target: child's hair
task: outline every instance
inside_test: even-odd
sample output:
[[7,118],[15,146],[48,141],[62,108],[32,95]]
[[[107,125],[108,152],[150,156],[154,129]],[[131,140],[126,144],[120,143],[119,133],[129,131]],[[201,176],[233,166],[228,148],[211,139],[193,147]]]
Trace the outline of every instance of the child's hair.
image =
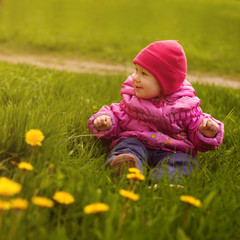
[[142,50],[138,54],[132,62],[141,66],[147,70],[155,76],[159,83],[161,88],[162,95],[164,96],[178,91],[186,77],[187,67],[187,63],[186,56],[182,47],[176,40],[168,40],[162,41],[154,42]]

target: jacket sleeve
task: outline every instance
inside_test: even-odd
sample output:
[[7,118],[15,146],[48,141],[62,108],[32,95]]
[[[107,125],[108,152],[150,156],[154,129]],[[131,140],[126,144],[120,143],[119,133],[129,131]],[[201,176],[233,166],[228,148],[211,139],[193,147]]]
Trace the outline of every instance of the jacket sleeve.
[[[190,140],[197,149],[202,152],[206,152],[207,151],[216,149],[217,147],[218,146],[222,144],[224,133],[224,124],[221,122],[215,119],[210,115],[208,114],[202,113],[199,115],[191,118],[191,120],[187,120],[186,124],[188,136]],[[219,126],[219,131],[214,138],[210,138],[206,137],[200,133],[198,129],[200,124],[204,118],[209,118],[216,122]]]
[[[118,120],[111,109],[111,106],[113,105],[117,105],[117,103],[115,103],[116,104],[113,104],[109,107],[107,106],[103,106],[96,114],[92,115],[88,121],[88,126],[90,130],[95,136],[97,138],[108,140],[116,136],[120,133],[120,129],[119,125]],[[112,125],[112,127],[108,130],[103,131],[99,131],[94,127],[93,123],[95,119],[102,115],[107,115],[111,117]]]

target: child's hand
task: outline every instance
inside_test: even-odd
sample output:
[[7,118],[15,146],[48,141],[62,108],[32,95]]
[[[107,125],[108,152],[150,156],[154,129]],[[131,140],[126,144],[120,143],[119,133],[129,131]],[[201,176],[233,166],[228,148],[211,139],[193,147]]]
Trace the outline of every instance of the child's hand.
[[107,115],[103,115],[98,117],[94,120],[94,124],[93,122],[95,128],[100,131],[104,131],[109,129],[113,126],[112,125],[111,117]]
[[211,119],[207,118],[204,118],[200,125],[199,126],[199,132],[206,137],[211,138],[215,137],[219,130],[219,126],[216,122]]

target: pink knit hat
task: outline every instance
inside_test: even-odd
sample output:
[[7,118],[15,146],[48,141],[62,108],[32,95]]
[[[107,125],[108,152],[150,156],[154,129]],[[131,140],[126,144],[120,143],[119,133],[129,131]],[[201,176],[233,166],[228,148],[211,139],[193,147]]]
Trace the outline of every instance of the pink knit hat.
[[186,77],[187,67],[187,62],[185,54],[183,49],[181,45],[175,40],[168,40],[162,41],[154,42],[142,50],[138,54],[132,62],[141,66],[147,70],[154,75],[157,79],[160,85],[163,96],[174,93],[174,92],[178,91]]

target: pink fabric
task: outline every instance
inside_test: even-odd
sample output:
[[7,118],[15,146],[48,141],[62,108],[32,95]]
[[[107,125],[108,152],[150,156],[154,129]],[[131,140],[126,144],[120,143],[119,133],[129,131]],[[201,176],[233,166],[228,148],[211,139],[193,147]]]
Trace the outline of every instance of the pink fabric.
[[[141,141],[146,146],[151,148],[160,149],[167,151],[176,152],[190,153],[196,156],[199,151],[206,151],[216,149],[222,142],[224,134],[224,124],[201,111],[200,104],[200,99],[195,96],[195,92],[190,83],[185,80],[180,88],[176,93],[163,97],[160,102],[154,99],[149,100],[136,98],[132,82],[132,76],[129,76],[127,80],[123,84],[121,90],[122,101],[119,103],[114,103],[109,106],[103,106],[99,112],[90,117],[88,124],[90,130],[95,134],[103,134],[95,137],[111,141],[111,148],[122,138],[134,137]],[[220,128],[218,134],[213,138],[207,138],[198,132],[198,127],[203,118],[210,118],[217,122]],[[93,127],[94,120],[101,115],[110,115],[113,124],[112,128],[106,131],[99,131]]]
[[163,96],[174,93],[179,89],[183,82],[186,78],[187,66],[187,62],[185,54],[183,49],[181,45],[177,41],[173,40],[168,40],[162,41],[155,42],[151,44],[142,50],[140,52],[133,61],[134,64],[137,64],[145,68],[155,76],[159,82]]

